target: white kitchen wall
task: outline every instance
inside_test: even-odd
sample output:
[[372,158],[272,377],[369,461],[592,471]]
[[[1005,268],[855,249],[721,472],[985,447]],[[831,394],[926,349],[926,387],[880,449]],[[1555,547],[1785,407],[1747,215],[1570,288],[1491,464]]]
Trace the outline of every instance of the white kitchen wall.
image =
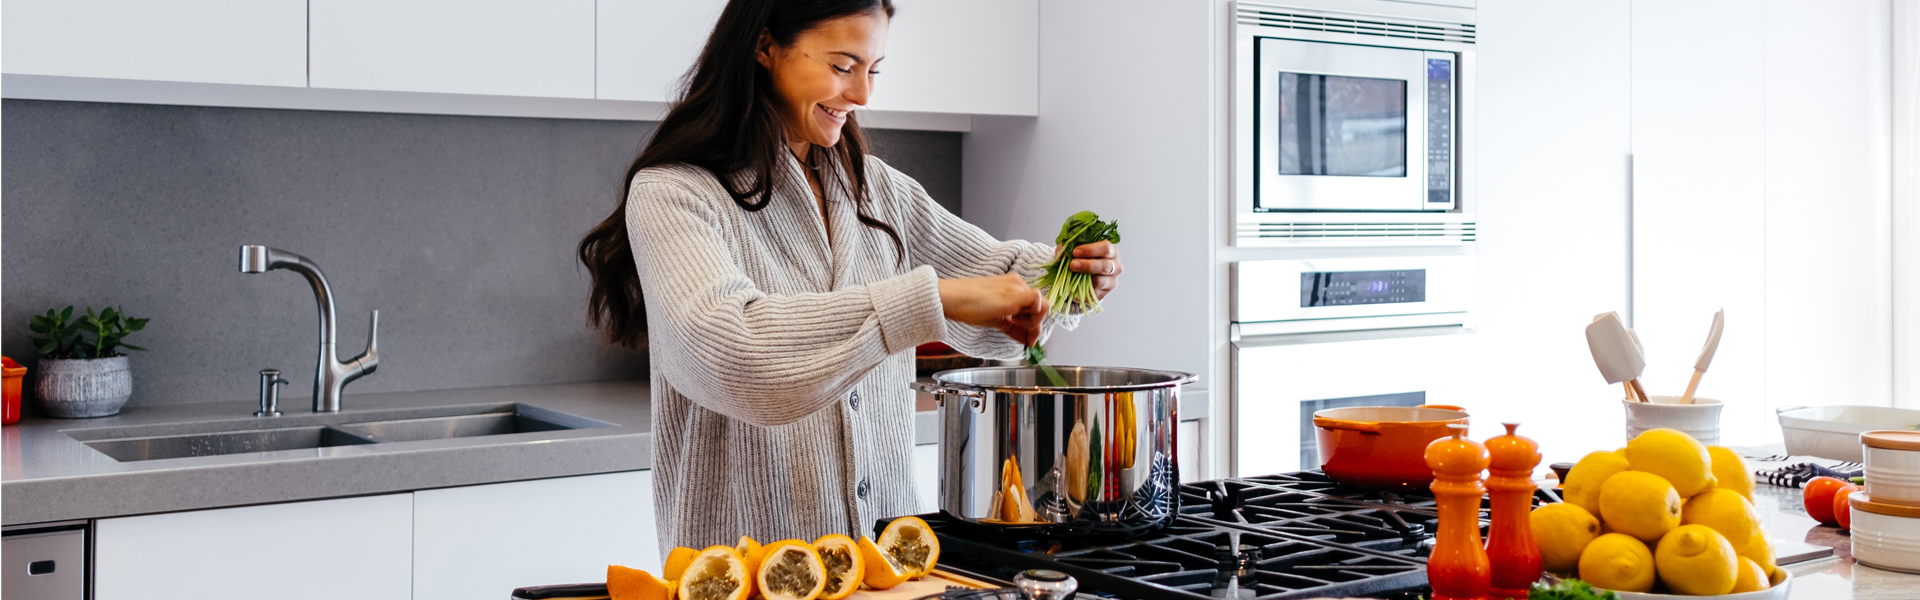
[[[1724,400],[1723,440],[1732,444],[1757,444],[1780,439],[1774,407],[1841,404],[1888,405],[1891,401],[1890,148],[1888,4],[1882,0],[1841,2],[1692,0],[1633,3],[1634,290],[1635,326],[1646,347],[1649,368],[1645,380],[1656,394],[1683,390],[1715,309],[1726,307],[1727,332],[1699,394]],[[1709,20],[1723,25],[1705,29],[1694,25]]]
[[1478,158],[1481,280],[1480,367],[1470,376],[1479,382],[1481,397],[1466,405],[1476,418],[1475,436],[1493,436],[1501,420],[1521,421],[1521,433],[1540,441],[1549,460],[1574,460],[1589,449],[1617,447],[1623,434],[1619,386],[1607,386],[1594,367],[1582,330],[1594,314],[1624,309],[1627,302],[1627,190],[1629,139],[1629,0],[1573,2],[1483,0],[1478,8],[1479,93]]
[[1156,368],[1208,372],[1209,304],[1214,280],[1207,269],[1212,230],[1220,227],[1211,217],[1211,147],[1209,103],[1215,83],[1208,69],[1212,43],[1207,3],[1132,1],[1049,1],[1040,4],[1040,117],[975,117],[973,130],[965,135],[963,165],[966,218],[996,236],[1052,242],[1066,216],[1087,209],[1120,222],[1125,270],[1120,288],[1105,301],[1106,312],[1085,318],[1077,331],[1057,333],[1048,344],[1051,362]]

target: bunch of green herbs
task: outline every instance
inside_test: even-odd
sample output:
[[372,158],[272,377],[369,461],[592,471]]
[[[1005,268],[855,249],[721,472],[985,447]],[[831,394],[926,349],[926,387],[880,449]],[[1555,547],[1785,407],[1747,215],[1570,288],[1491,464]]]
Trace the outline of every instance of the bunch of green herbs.
[[[1093,275],[1071,271],[1073,252],[1078,246],[1103,241],[1118,243],[1121,239],[1116,220],[1109,222],[1100,220],[1097,214],[1090,211],[1082,211],[1068,217],[1056,239],[1056,249],[1052,260],[1044,265],[1032,265],[1045,270],[1031,285],[1042,291],[1053,312],[1065,314],[1076,312],[1099,312],[1103,309],[1093,287]],[[1028,365],[1038,367],[1055,387],[1065,386],[1065,381],[1056,370],[1045,364],[1045,350],[1036,343],[1027,347],[1025,360]]]
[[1614,591],[1595,588],[1582,580],[1569,578],[1560,580],[1551,585],[1537,582],[1531,588],[1528,595],[1528,600],[1618,600],[1618,596]]

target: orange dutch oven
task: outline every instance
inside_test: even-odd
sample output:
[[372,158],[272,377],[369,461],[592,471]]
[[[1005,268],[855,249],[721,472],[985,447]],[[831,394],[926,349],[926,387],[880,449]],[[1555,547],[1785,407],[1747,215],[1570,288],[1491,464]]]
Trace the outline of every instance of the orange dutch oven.
[[1317,446],[1323,461],[1321,468],[1329,477],[1342,484],[1373,489],[1425,488],[1434,480],[1434,474],[1423,458],[1426,448],[1432,441],[1449,436],[1448,425],[1455,423],[1468,424],[1469,415],[1461,407],[1442,405],[1423,405],[1416,407],[1351,407],[1322,410],[1314,413],[1313,421],[1317,429]]

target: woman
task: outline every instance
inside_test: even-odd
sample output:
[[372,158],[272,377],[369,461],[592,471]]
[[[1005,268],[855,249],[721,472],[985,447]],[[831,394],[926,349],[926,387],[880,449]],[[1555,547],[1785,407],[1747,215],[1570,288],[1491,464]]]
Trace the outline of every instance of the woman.
[[[1013,359],[1054,325],[1072,327],[1075,316],[1050,316],[1040,293],[1025,284],[1054,253],[1049,245],[997,241],[938,206],[915,181],[867,154],[851,110],[868,102],[894,10],[889,0],[732,0],[685,81],[686,89],[629,171],[627,197],[579,246],[579,257],[593,275],[588,318],[616,343],[650,352],[656,513],[662,548],[731,544],[742,534],[765,540],[868,533],[877,518],[916,513],[911,468],[914,347],[941,340],[970,355]],[[1072,269],[1093,274],[1101,296],[1114,288],[1121,268],[1114,246],[1104,242],[1077,248]]]

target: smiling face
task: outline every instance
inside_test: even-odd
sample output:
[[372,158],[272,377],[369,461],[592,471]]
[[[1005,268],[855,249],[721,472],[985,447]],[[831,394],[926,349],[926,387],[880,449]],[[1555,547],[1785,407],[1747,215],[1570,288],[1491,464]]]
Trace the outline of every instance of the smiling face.
[[829,20],[797,35],[790,45],[780,45],[764,33],[761,37],[758,60],[769,72],[778,101],[789,145],[796,155],[806,156],[806,145],[832,146],[838,143],[850,111],[867,103],[884,51],[889,19],[883,13],[876,11]]

